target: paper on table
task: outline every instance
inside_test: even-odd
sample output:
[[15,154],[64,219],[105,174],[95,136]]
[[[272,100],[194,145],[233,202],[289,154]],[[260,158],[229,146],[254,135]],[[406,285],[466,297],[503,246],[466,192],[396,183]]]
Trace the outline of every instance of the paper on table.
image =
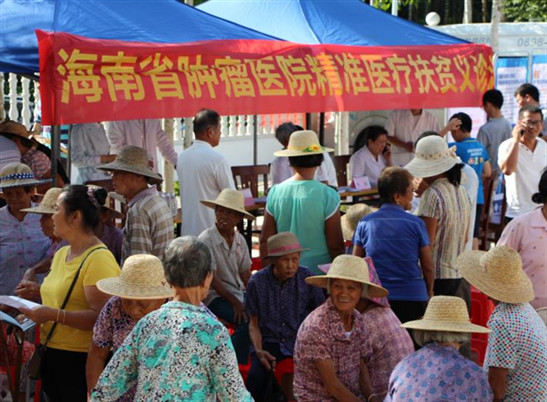
[[15,296],[10,296],[2,295],[4,296],[0,296],[0,304],[4,304],[14,308],[19,309],[22,307],[32,309],[33,309],[42,305],[39,304],[31,301]]

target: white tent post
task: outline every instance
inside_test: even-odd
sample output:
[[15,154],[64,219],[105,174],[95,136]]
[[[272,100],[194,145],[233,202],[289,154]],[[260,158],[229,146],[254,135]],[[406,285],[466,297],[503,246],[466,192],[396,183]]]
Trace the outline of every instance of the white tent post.
[[391,14],[394,16],[398,16],[398,0],[392,0]]
[[[174,193],[174,167],[163,157],[163,165],[164,191],[168,193]],[[163,119],[163,129],[166,134],[172,145],[174,140],[174,120],[171,118]]]

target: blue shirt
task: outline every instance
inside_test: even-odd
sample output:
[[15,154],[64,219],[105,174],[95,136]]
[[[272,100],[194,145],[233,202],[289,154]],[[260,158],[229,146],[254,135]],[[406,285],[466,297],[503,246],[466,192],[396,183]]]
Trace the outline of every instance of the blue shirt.
[[321,264],[331,263],[332,261],[327,245],[325,229],[325,222],[339,210],[340,198],[336,190],[316,180],[288,180],[280,184],[273,186],[268,194],[266,210],[275,219],[277,232],[289,231],[295,234],[303,248],[307,248],[310,250],[302,252],[300,263],[311,270],[315,274],[320,275],[325,274],[316,267]]
[[245,297],[245,310],[250,315],[258,316],[259,327],[263,343],[279,343],[281,351],[285,356],[292,356],[296,339],[297,332],[300,325],[309,313],[324,302],[325,297],[322,289],[306,283],[305,278],[313,275],[311,271],[300,266],[294,276],[282,283],[275,276],[271,265],[254,274],[249,280]]
[[476,172],[479,179],[479,184],[477,198],[477,205],[484,205],[484,192],[483,187],[482,172],[484,165],[484,163],[490,160],[489,154],[485,147],[474,138],[467,138],[461,141],[449,144],[449,146],[456,146],[456,153],[462,160],[465,163],[472,167]]
[[359,222],[355,232],[353,244],[362,247],[366,254],[372,258],[381,283],[389,291],[388,300],[428,301],[427,289],[421,268],[418,264],[421,248],[430,245],[429,239],[424,222],[419,218],[404,211],[401,206],[386,203],[381,206],[380,210],[365,217]]

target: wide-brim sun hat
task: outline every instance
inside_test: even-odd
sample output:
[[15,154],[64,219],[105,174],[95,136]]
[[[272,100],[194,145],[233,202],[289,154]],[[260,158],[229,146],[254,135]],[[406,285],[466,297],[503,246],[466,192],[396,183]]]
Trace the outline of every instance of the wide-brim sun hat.
[[357,282],[367,286],[366,293],[365,291],[366,297],[383,297],[387,296],[389,292],[385,288],[373,284],[370,280],[369,269],[366,261],[360,257],[348,255],[340,255],[334,259],[326,275],[306,277],[306,282],[314,286],[321,287],[326,289],[330,279],[339,279]]
[[355,230],[360,220],[374,211],[370,206],[360,203],[362,204],[355,204],[349,207],[346,212],[341,218],[341,224],[344,240],[351,241],[353,237]]
[[427,136],[420,140],[417,144],[414,157],[404,168],[408,170],[414,177],[425,178],[435,176],[446,172],[459,163],[455,153],[455,147],[449,148],[445,140],[439,136]]
[[456,261],[456,265],[463,277],[471,284],[483,293],[495,300],[512,304],[525,303],[532,301],[535,297],[534,289],[531,281],[522,268],[522,261],[519,253],[510,247],[506,246],[498,246],[491,248],[488,252],[482,251],[467,251],[460,255]]
[[451,296],[434,296],[429,301],[423,318],[419,320],[409,321],[403,324],[402,327],[410,329],[433,331],[472,333],[488,333],[492,331],[485,327],[471,323],[465,301],[459,297]]
[[41,180],[36,179],[30,167],[21,163],[12,163],[5,166],[0,173],[0,189],[19,187],[29,187],[51,182],[51,179]]
[[[369,272],[369,277],[371,282],[375,285],[382,287],[382,285],[374,265],[372,258],[367,256],[363,258],[367,264]],[[383,307],[390,307],[389,301],[388,301],[387,297],[372,297],[369,295],[365,295],[364,297],[369,300]],[[330,268],[331,264],[318,265],[318,269],[325,273],[327,273]]]
[[291,133],[288,145],[286,149],[274,152],[275,156],[293,157],[320,154],[333,151],[333,149],[324,147],[320,144],[316,133],[311,130],[302,130]]
[[200,203],[208,207],[214,209],[217,205],[240,213],[244,215],[248,219],[254,220],[254,216],[245,210],[244,199],[243,194],[236,190],[230,189],[223,189],[220,193],[215,200],[201,200]]
[[124,263],[120,276],[103,279],[97,282],[96,286],[101,292],[126,299],[145,300],[170,298],[174,296],[174,291],[170,286],[165,279],[163,266],[159,258],[155,256],[146,254],[137,254],[128,257]]
[[29,140],[33,140],[33,133],[28,131],[24,125],[13,121],[6,121],[0,124],[0,134],[5,135],[13,135]]
[[142,148],[129,145],[124,147],[116,157],[114,161],[110,163],[98,166],[97,169],[108,171],[120,171],[132,173],[148,178],[150,183],[155,184],[161,183],[163,179],[159,174],[155,172],[150,168],[147,152]]
[[63,191],[63,189],[55,187],[49,189],[44,195],[39,205],[35,207],[23,209],[20,211],[24,212],[40,214],[51,214],[55,213],[56,209],[56,202],[59,196]]
[[267,244],[268,254],[263,258],[274,258],[297,252],[308,251],[310,250],[307,248],[303,248],[299,242],[297,237],[291,232],[280,232],[268,238]]

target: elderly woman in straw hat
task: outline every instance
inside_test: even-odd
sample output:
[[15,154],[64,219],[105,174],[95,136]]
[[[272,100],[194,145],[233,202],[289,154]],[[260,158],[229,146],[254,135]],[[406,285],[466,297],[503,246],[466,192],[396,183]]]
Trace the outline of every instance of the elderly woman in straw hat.
[[380,210],[365,217],[358,223],[354,239],[353,255],[362,257],[366,255],[372,258],[383,286],[389,291],[389,299],[391,307],[401,322],[413,320],[423,316],[427,302],[433,294],[433,268],[430,241],[424,222],[419,218],[406,212],[410,209],[413,196],[413,176],[406,170],[399,167],[388,167],[378,177],[378,189],[381,201]]
[[[401,327],[401,323],[390,307],[387,297],[372,297],[366,294],[359,302],[356,308],[363,316],[370,346],[369,354],[365,356],[365,362],[369,372],[372,392],[375,397],[384,398],[387,392],[390,374],[399,361],[409,354],[414,352],[414,346],[408,331]],[[366,256],[364,259],[368,265],[370,282],[378,286],[382,286],[371,258]],[[331,264],[320,267],[327,272]]]
[[435,296],[430,300],[423,319],[406,322],[403,327],[413,329],[416,341],[423,347],[401,361],[392,372],[389,382],[389,390],[385,401],[452,401],[459,400],[492,401],[492,393],[486,375],[478,365],[462,356],[458,351],[463,342],[469,342],[470,333],[488,333],[490,329],[470,323],[465,302],[460,298],[452,296]]
[[7,164],[0,173],[0,188],[7,203],[8,204],[0,209],[0,294],[5,295],[13,294],[17,285],[21,280],[26,270],[45,258],[51,243],[49,238],[41,232],[39,224],[40,216],[28,213],[23,210],[34,206],[31,199],[35,186],[45,181],[36,180],[29,166],[19,163]]
[[340,223],[340,213],[339,209],[340,199],[337,191],[314,179],[314,173],[323,160],[323,153],[331,150],[320,145],[315,132],[305,130],[292,133],[290,137],[287,149],[275,152],[275,156],[288,156],[290,164],[295,173],[292,178],[272,187],[269,191],[262,231],[260,239],[260,252],[262,257],[267,255],[267,239],[278,232],[290,231],[294,233],[301,242],[302,246],[310,250],[302,253],[301,263],[315,273],[322,273],[317,267],[321,264],[329,263],[337,256],[344,253],[344,246]]
[[136,384],[135,400],[172,401],[194,400],[199,401],[252,401],[239,373],[235,354],[226,328],[204,309],[201,302],[206,296],[213,278],[211,266],[211,255],[206,244],[194,237],[186,236],[172,240],[165,253],[163,263],[166,280],[173,288],[174,298],[159,309],[147,315],[140,320],[106,367],[91,395],[91,401],[115,401]]
[[488,379],[494,393],[494,401],[547,401],[547,328],[540,317],[529,303],[534,299],[534,289],[531,281],[523,270],[520,255],[513,249],[507,246],[497,246],[487,252],[479,251],[468,251],[459,257],[457,263],[465,279],[493,301],[495,308],[487,323],[492,331],[489,335],[484,367],[488,372]]
[[45,351],[42,362],[42,392],[52,401],[85,401],[87,397],[85,370],[87,352],[92,340],[92,330],[99,313],[109,297],[97,289],[96,283],[103,278],[118,276],[120,269],[112,254],[95,234],[94,230],[100,220],[101,204],[103,206],[108,193],[102,188],[95,189],[80,185],[72,185],[63,189],[57,200],[53,219],[55,236],[67,241],[69,245],[58,249],[51,264],[51,269],[40,288],[42,306],[31,309],[21,308],[22,312],[41,326],[41,343]]
[[460,185],[463,165],[452,149],[449,149],[445,140],[439,136],[431,135],[417,141],[415,157],[405,168],[415,177],[423,179],[429,187],[423,192],[416,213],[424,222],[431,242],[434,274],[434,295],[460,295],[470,306],[470,293],[469,288],[461,279],[461,274],[455,265],[457,256],[463,252],[467,242],[470,224],[471,202],[464,188]]
[[[117,351],[138,321],[147,314],[160,308],[166,301],[174,295],[173,289],[166,282],[161,261],[153,255],[138,254],[129,257],[125,260],[120,277],[106,278],[97,283],[97,288],[104,293],[113,296],[102,309],[93,330],[93,340],[88,354],[86,368],[87,387],[89,392],[93,389],[106,364],[109,353]],[[135,391],[134,387],[118,401],[134,401]]]
[[[293,356],[297,332],[302,322],[309,313],[324,302],[325,297],[323,291],[306,283],[305,279],[313,275],[308,269],[299,265],[301,252],[305,251],[294,234],[290,232],[282,232],[268,238],[268,253],[267,258],[269,265],[252,276],[249,282],[245,299],[245,308],[250,320],[249,328],[251,340],[254,348],[252,355],[252,364],[247,379],[247,386],[255,400],[260,401],[264,399],[264,392],[267,382],[267,371],[274,369],[275,364]],[[295,400],[292,389],[293,374],[286,374],[281,381],[281,386],[288,400]]]
[[199,237],[209,248],[212,258],[213,281],[205,303],[211,311],[221,319],[235,326],[235,331],[231,338],[240,364],[247,364],[249,356],[250,341],[249,337],[248,320],[244,310],[244,299],[245,289],[251,275],[250,269],[251,265],[250,253],[246,242],[242,234],[237,231],[236,227],[243,218],[254,219],[254,216],[246,211],[244,205],[244,196],[239,192],[232,189],[223,189],[215,200],[200,200],[202,204],[215,210],[216,221],[214,225],[202,232]]
[[341,224],[344,241],[346,242],[346,254],[352,254],[353,248],[352,242],[356,227],[361,219],[375,211],[370,206],[361,203],[362,204],[355,204],[348,207],[345,214],[341,218]]
[[329,297],[325,303],[316,309],[304,320],[298,332],[294,355],[295,365],[295,376],[294,387],[299,401],[337,400],[350,401],[357,401],[365,399],[373,401],[380,400],[378,395],[373,395],[365,359],[371,352],[371,347],[363,316],[355,309],[362,297],[385,297],[388,293],[386,289],[371,283],[367,263],[362,259],[354,256],[342,255],[335,258],[326,275],[316,276],[305,278],[309,284],[327,289]]

